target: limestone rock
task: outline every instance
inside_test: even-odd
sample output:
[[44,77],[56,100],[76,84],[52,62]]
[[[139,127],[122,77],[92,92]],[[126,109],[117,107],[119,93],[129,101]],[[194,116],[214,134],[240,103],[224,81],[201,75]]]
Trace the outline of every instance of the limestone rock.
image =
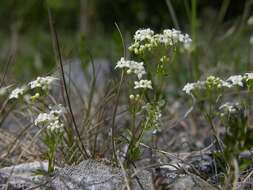
[[35,174],[36,171],[41,170],[47,170],[47,162],[42,162],[36,161],[34,162],[21,164],[0,169],[0,189],[5,189],[7,186],[9,190],[10,189],[17,190],[30,188],[38,185],[42,180],[42,176],[39,176]]
[[[120,168],[116,168],[94,160],[86,160],[75,166],[69,166],[61,169],[57,168],[55,173],[53,177],[51,178],[41,176],[36,176],[35,171],[38,170],[47,170],[47,162],[38,162],[26,163],[14,166],[4,168],[0,169],[0,189],[4,189],[7,185],[9,189],[17,190],[33,188],[37,190],[51,189],[58,190],[114,190],[118,190],[125,189],[125,181],[123,173]],[[148,171],[143,171],[138,174],[137,180],[136,178],[131,179],[132,190],[152,190],[152,180],[151,175]]]
[[[66,189],[79,190],[117,190],[124,189],[125,185],[124,177],[122,172],[119,168],[115,168],[93,160],[86,160],[76,166],[72,167],[68,167],[61,170],[56,174],[56,178],[52,181],[52,185],[55,189],[68,190]],[[131,180],[133,190],[141,190],[140,183],[144,190],[148,190],[152,189],[152,183],[151,174],[145,171],[138,176],[139,184],[135,178]]]
[[217,189],[199,177],[194,175],[186,175],[181,177],[180,177],[175,180],[168,188],[171,190],[217,190]]

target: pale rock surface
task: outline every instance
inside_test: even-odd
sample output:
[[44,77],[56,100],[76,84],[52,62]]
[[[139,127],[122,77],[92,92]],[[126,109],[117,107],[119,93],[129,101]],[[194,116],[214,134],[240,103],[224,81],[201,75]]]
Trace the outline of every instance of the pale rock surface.
[[[34,172],[38,170],[47,170],[47,162],[38,162],[26,163],[14,166],[4,168],[0,169],[0,189],[4,189],[8,182],[8,188],[15,190],[27,189],[37,187],[34,189],[46,189],[51,188],[57,190],[69,190],[67,189],[76,190],[119,190],[125,188],[125,182],[123,172],[119,169],[94,160],[86,160],[75,166],[69,166],[62,169],[57,169],[54,176],[51,178],[47,178],[40,176],[36,176]],[[136,179],[134,177],[131,181],[133,190],[141,190],[140,183],[144,190],[148,190],[152,189],[152,180],[151,175],[148,171],[144,171],[139,173],[138,177],[139,184]]]

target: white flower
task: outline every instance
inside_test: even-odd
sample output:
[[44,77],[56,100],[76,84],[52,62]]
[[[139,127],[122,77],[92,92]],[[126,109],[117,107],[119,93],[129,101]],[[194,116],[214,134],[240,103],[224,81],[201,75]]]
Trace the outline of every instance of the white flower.
[[127,68],[128,70],[127,69],[127,74],[129,74],[133,73],[137,75],[138,79],[141,79],[144,74],[146,74],[145,68],[144,67],[144,63],[142,62],[137,62],[129,60],[126,60],[122,57],[117,63],[115,69],[119,68],[123,69],[121,68]]
[[231,113],[235,113],[237,110],[237,106],[239,106],[239,103],[234,103],[228,102],[224,104],[219,107],[220,110],[225,109],[229,111]]
[[172,29],[165,29],[163,32],[164,37],[163,38],[163,42],[167,45],[172,45],[179,42],[184,44],[185,47],[190,45],[192,41],[192,40],[188,34],[182,34],[181,31],[174,29],[170,30]]
[[182,91],[183,91],[187,94],[191,94],[191,92],[195,89],[196,85],[196,83],[188,83],[183,87]]
[[64,107],[60,104],[58,105],[53,107],[49,106],[50,110],[50,114],[53,115],[59,116],[63,116],[66,111],[65,107]]
[[192,91],[196,89],[204,89],[205,87],[205,81],[198,81],[194,83],[188,83],[183,87],[182,91],[183,91],[187,94],[192,95]]
[[50,85],[56,80],[58,79],[50,76],[46,76],[48,77],[37,77],[37,79],[33,81],[30,82],[29,85],[31,89],[38,88],[43,88],[41,89],[46,90],[50,89],[51,86]]
[[131,61],[129,63],[129,67],[128,71],[129,73],[133,73],[137,75],[138,79],[141,79],[143,75],[147,74],[146,73],[145,69],[143,65],[143,62],[139,62]]
[[155,32],[148,28],[146,29],[140,29],[135,32],[134,39],[135,41],[139,41],[150,40],[153,38],[154,33]]
[[42,125],[47,127],[47,130],[49,130],[53,132],[55,131],[58,132],[62,131],[63,126],[64,126],[60,119],[60,118],[63,114],[65,111],[64,107],[63,107],[60,105],[56,106],[53,110],[51,106],[50,109],[51,109],[49,113],[40,113],[37,117],[34,122],[36,126]]
[[123,69],[121,68],[129,68],[129,61],[126,60],[122,57],[117,63],[115,69],[119,68]]
[[232,88],[233,86],[230,82],[224,81],[222,81],[222,87]]
[[229,82],[234,86],[239,86],[243,87],[243,77],[240,75],[233,75],[235,76],[230,76],[227,80],[227,82]]
[[159,43],[172,46],[173,44],[172,39],[169,37],[163,34],[157,34],[154,36],[155,38]]
[[19,88],[17,88],[12,91],[9,97],[9,99],[18,99],[19,97],[20,96],[24,94],[25,90],[25,88],[23,87]]
[[40,113],[37,117],[34,122],[36,126],[40,125],[41,124],[49,123],[55,120],[57,120],[57,117],[52,114],[44,113]]
[[136,81],[134,82],[135,86],[134,89],[143,88],[145,89],[146,88],[152,89],[152,84],[150,80],[139,80],[141,81]]
[[253,80],[253,73],[246,73],[245,72],[244,77],[246,81]]
[[183,44],[184,48],[188,49],[190,47],[192,40],[188,34],[182,34],[182,32],[178,30],[174,29],[167,29],[163,30],[163,33],[159,34],[154,34],[154,31],[153,31],[148,28],[148,29],[137,30],[134,36],[134,42],[129,48],[129,50],[134,52],[136,54],[140,54],[144,53],[145,50],[150,51],[154,48],[158,47],[160,45],[164,45],[167,47],[173,46],[173,45],[178,43]]
[[47,126],[47,130],[50,130],[52,132],[62,132],[63,131],[63,127],[64,127],[63,123],[62,123],[58,120],[56,120],[54,121],[48,124],[50,125]]

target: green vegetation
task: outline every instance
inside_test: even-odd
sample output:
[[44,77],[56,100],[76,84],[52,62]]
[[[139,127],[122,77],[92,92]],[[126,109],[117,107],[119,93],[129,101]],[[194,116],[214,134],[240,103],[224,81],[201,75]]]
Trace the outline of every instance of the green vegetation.
[[[227,189],[235,189],[252,176],[252,158],[253,138],[252,121],[253,59],[252,55],[253,47],[253,0],[247,0],[238,2],[229,0],[217,1],[182,0],[146,1],[137,0],[131,3],[127,0],[78,0],[74,1],[54,0],[28,0],[24,2],[12,0],[1,0],[0,5],[0,21],[2,25],[0,32],[0,129],[14,135],[12,139],[1,149],[5,153],[0,155],[0,166],[8,165],[35,159],[48,160],[48,174],[53,175],[56,167],[76,164],[85,159],[107,159],[112,164],[127,170],[135,168],[147,158],[152,168],[154,164],[166,165],[175,160],[182,165],[190,165],[192,169],[182,167],[185,174],[193,173],[220,188]],[[197,150],[199,158],[203,155],[210,157],[212,165],[215,169],[206,173],[197,169],[189,160]],[[83,86],[77,86],[71,77],[71,67],[80,62],[81,67],[76,69],[81,72]],[[106,60],[103,66],[108,67],[101,80],[98,59]],[[32,148],[30,153],[16,148],[29,141]],[[14,129],[9,128],[8,120],[16,122]],[[181,158],[180,153],[189,155]]]

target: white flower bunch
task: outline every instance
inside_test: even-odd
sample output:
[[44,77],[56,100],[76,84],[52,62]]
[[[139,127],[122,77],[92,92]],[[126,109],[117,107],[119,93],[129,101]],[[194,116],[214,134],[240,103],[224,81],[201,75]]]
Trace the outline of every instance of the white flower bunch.
[[152,84],[150,80],[141,80],[139,81],[135,81],[134,84],[135,84],[134,89],[143,88],[144,89],[148,89],[146,88],[151,89],[152,89]]
[[192,95],[192,91],[196,88],[196,84],[198,83],[188,83],[183,87],[182,91],[186,92],[185,93],[190,95],[191,93]]
[[159,46],[171,47],[179,43],[182,44],[185,48],[189,48],[191,44],[192,40],[188,34],[182,34],[182,32],[178,30],[174,29],[167,29],[163,30],[163,33],[159,34],[154,34],[154,31],[153,31],[148,28],[149,29],[145,29],[137,30],[134,36],[134,42],[129,48],[129,50],[134,52],[136,54],[141,54],[146,50],[150,51],[154,48]]
[[44,90],[47,90],[51,88],[51,84],[56,80],[57,80],[56,78],[49,76],[45,77],[37,77],[37,79],[33,81],[32,81],[27,85],[29,85],[31,89],[40,88]]
[[196,89],[203,89],[210,88],[208,89],[217,88],[224,88],[241,87],[245,87],[251,84],[246,84],[249,83],[251,81],[253,81],[253,73],[246,73],[243,75],[233,75],[231,76],[226,80],[225,81],[217,77],[211,76],[210,76],[204,81],[199,81],[195,83],[188,83],[183,87],[182,91],[183,91],[187,94],[192,95],[192,92]]
[[217,89],[223,89],[221,88],[226,87],[231,88],[233,86],[230,82],[226,81],[223,80],[218,77],[210,76],[204,81],[198,81],[194,83],[188,83],[183,87],[182,91],[189,95],[193,95],[193,91],[198,89],[199,90],[203,90],[210,89],[208,90]]
[[134,37],[135,42],[147,40],[152,40],[154,33],[154,31],[149,28],[145,29],[141,29],[136,31]]
[[36,126],[37,126],[48,123],[57,119],[57,118],[56,116],[49,113],[40,113],[37,117],[34,122]]
[[182,92],[183,90],[186,94],[191,95],[192,95],[192,92],[196,89],[203,89],[204,87],[204,82],[202,81],[198,81],[194,83],[188,83],[183,87]]
[[230,113],[235,113],[238,109],[239,103],[237,103],[239,102],[235,103],[228,102],[224,104],[219,107],[219,110],[226,110]]
[[63,114],[64,114],[65,110],[61,105],[59,105],[53,109],[51,107],[51,109],[49,113],[40,113],[37,117],[34,122],[36,126],[43,125],[43,126],[46,125],[48,130],[52,132],[61,132],[63,130],[63,126],[64,126],[60,119]]
[[152,89],[152,82],[149,80],[142,80],[143,75],[147,74],[146,73],[145,69],[144,64],[143,62],[137,62],[130,60],[124,60],[126,59],[122,57],[117,63],[115,69],[119,68],[122,69],[126,68],[127,69],[126,73],[129,74],[133,73],[138,77],[139,81],[135,81],[134,84],[135,84],[134,89],[140,89],[138,88],[148,89]]
[[233,75],[235,76],[230,76],[226,81],[230,83],[232,88],[234,86],[239,86],[243,87],[243,76],[239,75]]
[[21,87],[21,88],[18,87],[16,88],[10,93],[9,98],[10,99],[17,99],[24,94],[26,90],[25,87]]
[[146,72],[144,67],[144,63],[142,62],[137,62],[129,60],[126,60],[122,57],[117,63],[115,69],[119,68],[123,69],[121,68],[127,68],[127,74],[129,74],[133,73],[137,75],[138,79],[141,79],[144,74],[145,76]]
[[182,34],[182,32],[178,30],[174,29],[165,29],[167,30],[163,30],[163,40],[159,42],[166,44],[164,45],[169,46],[171,46],[177,43],[182,43],[185,47],[189,47],[192,41],[192,40],[188,34]]
[[244,78],[246,82],[251,81],[249,80],[253,80],[253,73],[245,73],[243,78]]
[[[29,89],[41,88],[41,89],[46,91],[52,88],[51,87],[51,86],[54,81],[58,79],[50,76],[45,76],[47,77],[37,77],[37,79],[28,83],[29,84],[22,87],[18,87],[16,88],[10,93],[9,98],[10,99],[17,99],[23,95],[25,95],[25,93],[29,92]],[[33,100],[34,99],[35,99],[41,96],[40,95],[38,92],[36,94],[31,96]]]
[[246,73],[243,75],[235,75],[231,76],[226,80],[229,84],[228,86],[229,88],[238,86],[242,87],[246,87],[248,82],[252,81],[253,79],[253,73]]

